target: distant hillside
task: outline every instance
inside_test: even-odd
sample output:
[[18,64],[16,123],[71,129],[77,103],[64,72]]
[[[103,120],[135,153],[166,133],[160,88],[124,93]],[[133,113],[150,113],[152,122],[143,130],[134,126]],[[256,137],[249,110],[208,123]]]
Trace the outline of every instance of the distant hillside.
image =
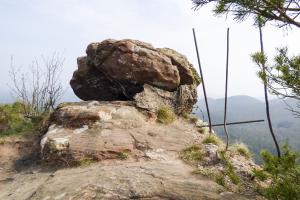
[[[280,141],[281,145],[287,142],[296,150],[300,151],[300,118],[296,118],[287,110],[287,106],[283,101],[275,99],[270,101],[271,112],[274,131]],[[268,149],[274,152],[275,151],[273,142],[268,128],[267,121],[264,122],[251,124],[235,125],[229,127],[230,141],[232,142],[237,141],[241,141],[249,145],[250,149],[256,154],[259,153],[261,149]],[[229,98],[228,99],[228,122],[264,119],[266,120],[265,109],[265,103],[250,96],[234,96]],[[223,122],[224,103],[224,99],[209,99],[209,105],[213,124]],[[205,107],[205,103],[202,98],[197,104],[199,108],[194,111],[201,119],[204,114],[204,120],[208,121]],[[214,129],[220,136],[224,137],[224,132],[223,127],[215,127]],[[293,104],[296,102],[290,101],[288,102]],[[258,159],[257,155],[254,157]]]

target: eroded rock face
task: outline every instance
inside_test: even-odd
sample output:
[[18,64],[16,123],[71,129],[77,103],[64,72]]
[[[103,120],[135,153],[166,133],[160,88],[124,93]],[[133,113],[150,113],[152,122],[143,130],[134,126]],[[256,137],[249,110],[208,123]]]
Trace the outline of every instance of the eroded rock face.
[[[173,92],[173,101],[180,101],[180,91],[182,94],[182,85],[187,87],[192,91],[184,96],[189,96],[190,100],[183,102],[178,102],[177,104],[185,105],[187,113],[189,112],[196,101],[197,97],[196,92],[196,88],[200,83],[200,79],[197,73],[187,59],[187,58],[174,50],[166,48],[158,49],[154,48],[151,44],[135,40],[122,40],[118,41],[109,39],[99,43],[93,43],[88,46],[86,51],[87,56],[77,58],[78,70],[74,72],[73,76],[70,82],[71,86],[78,97],[84,100],[97,100],[102,101],[125,100],[133,100],[135,96],[144,91],[144,85],[149,85],[166,93]],[[190,102],[189,105],[185,103]]]
[[155,113],[136,108],[133,102],[127,102],[123,101],[115,102],[106,102],[88,101],[77,103],[68,103],[60,105],[52,115],[50,119],[50,126],[41,141],[41,149],[43,160],[51,162],[63,162],[63,164],[76,164],[85,159],[90,159],[96,161],[100,161],[110,159],[116,159],[128,156],[129,159],[138,158],[155,157],[163,159],[174,151],[178,151],[197,140],[197,135],[191,124],[182,122],[169,125],[167,129],[164,125],[157,123]]

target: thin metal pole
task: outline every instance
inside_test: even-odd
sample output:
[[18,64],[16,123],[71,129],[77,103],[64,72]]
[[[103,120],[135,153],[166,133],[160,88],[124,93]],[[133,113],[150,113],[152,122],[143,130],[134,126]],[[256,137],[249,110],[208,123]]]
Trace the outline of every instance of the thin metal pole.
[[225,99],[224,116],[224,123],[223,121],[224,125],[224,130],[226,134],[226,146],[225,150],[227,151],[228,150],[229,140],[229,135],[227,130],[227,126],[226,122],[227,118],[227,104],[228,88],[228,76],[229,60],[229,27],[227,30],[227,47],[226,64],[226,75],[225,92]]
[[210,114],[208,102],[207,97],[205,86],[205,85],[202,69],[200,59],[198,48],[196,36],[194,28],[192,29],[193,31],[194,40],[197,56],[198,64],[201,77],[202,81],[202,86],[204,94],[206,107],[207,112],[208,116],[209,124],[209,131],[211,135],[212,132],[211,119]]
[[[241,124],[254,123],[263,122],[266,120],[253,120],[251,121],[234,122],[228,123],[226,125],[236,125]],[[222,126],[225,124],[222,123],[220,124],[215,124],[211,125],[213,127],[218,126]],[[198,126],[199,128],[203,127],[207,127],[210,125],[204,125],[202,126]]]
[[[273,130],[272,125],[270,114],[269,102],[268,97],[268,93],[266,80],[264,80],[264,92],[266,108],[266,112],[268,123],[269,129],[270,131],[274,142],[277,150],[277,153],[278,157],[281,157],[280,149],[275,135]],[[260,40],[261,54],[264,55],[264,48],[263,41],[262,26],[261,21],[259,21],[259,30]],[[264,62],[262,62],[263,73],[265,74],[266,72],[266,67]],[[259,20],[261,20],[260,18]]]

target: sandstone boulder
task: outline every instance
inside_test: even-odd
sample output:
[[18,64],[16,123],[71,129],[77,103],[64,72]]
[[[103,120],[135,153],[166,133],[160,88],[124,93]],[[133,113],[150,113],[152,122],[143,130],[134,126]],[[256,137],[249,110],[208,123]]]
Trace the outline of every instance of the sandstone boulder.
[[[197,73],[187,59],[187,58],[174,50],[166,48],[158,49],[154,48],[151,44],[135,40],[121,40],[119,41],[110,39],[99,43],[93,43],[88,46],[86,51],[87,56],[77,58],[78,70],[74,72],[73,76],[70,82],[72,88],[77,96],[84,100],[97,100],[102,101],[125,100],[133,100],[135,96],[144,91],[144,86],[149,85],[162,91],[168,93],[172,93],[173,102],[177,101],[177,105],[184,106],[186,111],[190,112],[197,99],[196,88],[200,83],[200,79]],[[182,86],[188,87],[190,91],[185,96],[190,99],[181,103],[180,96],[187,90],[182,90]],[[162,104],[161,101],[156,104]],[[176,107],[174,110],[177,112]]]

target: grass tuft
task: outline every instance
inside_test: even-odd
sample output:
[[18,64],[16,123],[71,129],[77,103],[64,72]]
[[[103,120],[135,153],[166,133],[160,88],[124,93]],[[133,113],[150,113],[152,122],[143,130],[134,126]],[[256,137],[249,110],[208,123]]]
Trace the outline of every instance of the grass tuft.
[[90,165],[95,162],[95,161],[89,158],[82,158],[84,159],[80,159],[77,163],[77,165],[81,167],[85,167]]
[[194,115],[191,115],[190,118],[190,122],[195,123],[198,121],[198,117]]
[[169,124],[175,121],[176,117],[176,116],[172,109],[166,106],[162,106],[164,107],[160,107],[157,112],[157,118],[158,122],[165,124]]
[[218,145],[222,142],[221,141],[216,135],[210,134],[208,137],[203,140],[204,145],[205,144],[209,144],[209,143],[213,144]]
[[118,156],[121,160],[125,160],[128,159],[129,155],[128,157],[128,153],[124,152],[120,152],[119,151]]
[[187,162],[194,163],[196,163],[202,161],[204,157],[204,155],[199,146],[194,145],[192,146],[187,148],[183,150],[181,154],[181,158]]
[[236,152],[241,155],[248,159],[252,157],[250,156],[252,156],[250,151],[247,145],[243,143],[238,143],[234,144],[231,148],[234,152]]
[[220,185],[225,187],[226,186],[225,177],[222,175],[216,175],[215,178],[216,183]]

